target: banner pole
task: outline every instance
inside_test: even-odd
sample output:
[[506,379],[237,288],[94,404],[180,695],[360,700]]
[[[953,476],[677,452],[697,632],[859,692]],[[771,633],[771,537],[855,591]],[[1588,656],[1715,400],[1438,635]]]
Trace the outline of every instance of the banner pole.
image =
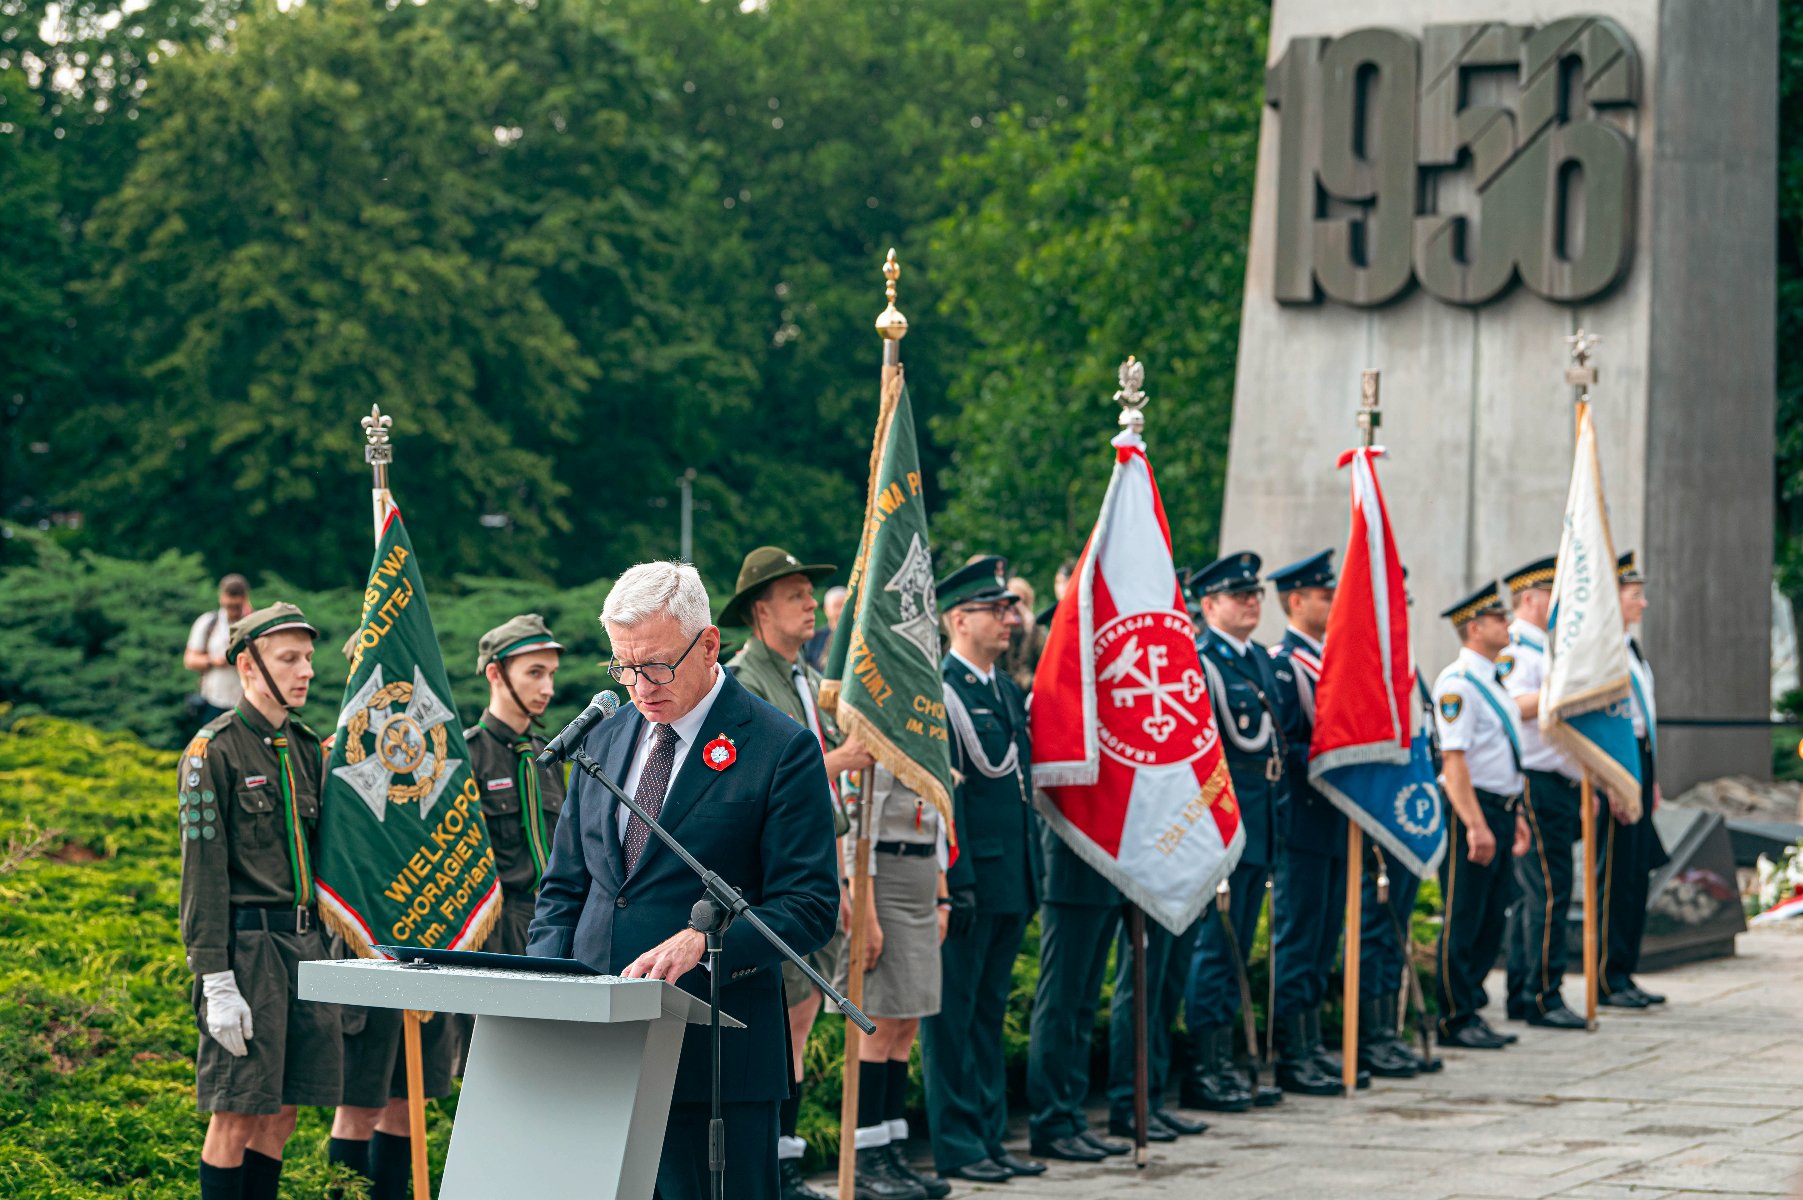
[[[1582,772],[1581,797],[1582,868],[1584,877],[1583,940],[1585,987],[1585,1015],[1587,1032],[1597,1030],[1598,990],[1598,951],[1596,861],[1596,799],[1592,772],[1587,768]],[[1568,340],[1572,365],[1565,371],[1565,381],[1579,390],[1574,405],[1574,445],[1581,436],[1590,401],[1590,389],[1597,381],[1599,373],[1591,358],[1601,338],[1580,328]]]
[[1147,931],[1144,911],[1136,904],[1128,904],[1129,934],[1133,952],[1132,975],[1135,990],[1132,1012],[1134,1047],[1135,1167],[1142,1170],[1148,1165],[1149,1103],[1149,1081],[1147,969]]
[[[413,1009],[404,1012],[404,1051],[414,1195],[420,1200],[430,1200],[430,1181],[423,1084],[423,1058],[421,1038],[422,1015]],[[372,404],[370,415],[361,419],[365,437],[364,457],[372,472],[372,507],[374,540],[379,547],[387,519],[394,506],[388,480],[388,469],[393,460],[393,448],[389,435],[393,417],[382,414],[378,405]]]
[[[873,781],[873,770],[867,769],[855,773],[857,799],[857,820],[853,866],[850,877],[852,911],[848,950],[846,998],[861,1007],[863,1000],[864,969],[863,960],[866,947],[866,926],[872,905],[869,869],[870,841],[868,792]],[[859,1068],[862,1033],[851,1021],[844,1024],[845,1061],[843,1070],[838,1177],[839,1195],[849,1197],[855,1188],[856,1132],[859,1091]]]

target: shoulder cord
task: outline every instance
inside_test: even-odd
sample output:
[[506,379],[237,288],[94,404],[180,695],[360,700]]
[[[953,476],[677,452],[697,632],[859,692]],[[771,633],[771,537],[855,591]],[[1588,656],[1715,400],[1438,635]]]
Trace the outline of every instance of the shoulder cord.
[[945,686],[944,691],[948,720],[960,743],[971,766],[984,776],[993,779],[1019,773],[1019,744],[1015,738],[1010,737],[1008,750],[999,764],[990,761],[978,738],[970,715],[961,698],[951,686]]

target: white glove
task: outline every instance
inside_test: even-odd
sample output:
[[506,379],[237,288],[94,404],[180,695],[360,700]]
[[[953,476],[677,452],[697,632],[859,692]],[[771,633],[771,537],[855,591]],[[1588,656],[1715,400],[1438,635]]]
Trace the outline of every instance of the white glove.
[[205,1002],[205,1014],[208,1031],[216,1041],[235,1057],[243,1057],[248,1053],[247,1042],[253,1037],[252,1014],[249,1006],[239,991],[233,971],[228,970],[202,975],[201,980]]

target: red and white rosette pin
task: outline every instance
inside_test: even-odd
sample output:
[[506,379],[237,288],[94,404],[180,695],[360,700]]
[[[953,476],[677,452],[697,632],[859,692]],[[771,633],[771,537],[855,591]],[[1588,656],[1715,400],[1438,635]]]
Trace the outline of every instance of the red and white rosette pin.
[[731,739],[722,734],[717,736],[703,747],[703,759],[707,766],[716,771],[723,771],[735,763],[737,756],[736,747]]

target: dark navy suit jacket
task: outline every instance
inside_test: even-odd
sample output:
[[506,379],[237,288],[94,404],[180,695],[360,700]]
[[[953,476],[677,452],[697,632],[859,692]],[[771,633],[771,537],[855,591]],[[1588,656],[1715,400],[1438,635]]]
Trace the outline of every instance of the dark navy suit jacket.
[[[831,798],[816,736],[749,692],[726,671],[725,682],[666,796],[660,822],[703,864],[740,890],[758,916],[799,954],[824,947],[835,929],[839,906]],[[619,802],[600,784],[574,768],[529,932],[528,955],[575,958],[604,973],[617,974],[643,953],[684,929],[703,888],[699,878],[653,835],[632,873],[625,872],[616,816]],[[722,1011],[745,1023],[746,1029],[722,1031],[723,1099],[729,1102],[780,1100],[789,1095],[791,1071],[778,952],[742,920],[728,930],[722,951]],[[623,787],[646,720],[631,708],[591,730],[583,745],[612,780]],[[676,1102],[704,1103],[709,1095],[708,1028],[688,1027],[672,1099]],[[715,771],[701,753],[718,734],[731,739],[738,755],[732,766]],[[678,985],[705,1000],[709,996],[709,973],[698,965]]]
[[1347,844],[1346,816],[1327,798],[1309,783],[1308,766],[1313,721],[1310,707],[1304,707],[1300,690],[1310,682],[1296,677],[1304,669],[1293,657],[1297,650],[1310,651],[1308,644],[1292,630],[1286,629],[1281,645],[1270,653],[1277,685],[1275,695],[1284,724],[1288,785],[1284,831],[1288,844],[1298,850],[1343,860]]

